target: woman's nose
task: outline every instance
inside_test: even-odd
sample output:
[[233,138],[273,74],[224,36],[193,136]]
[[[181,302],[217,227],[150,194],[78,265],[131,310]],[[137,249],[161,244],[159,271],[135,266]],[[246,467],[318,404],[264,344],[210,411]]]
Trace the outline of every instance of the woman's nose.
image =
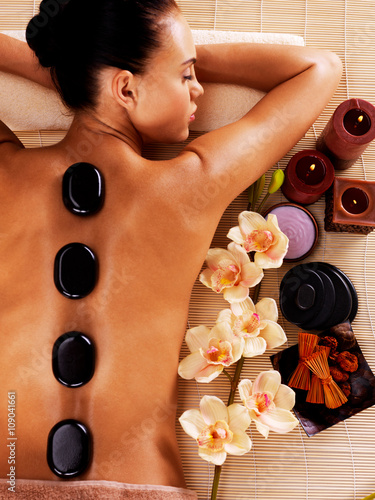
[[204,90],[201,84],[195,78],[193,87],[191,91],[193,98],[195,99],[199,97],[204,94]]

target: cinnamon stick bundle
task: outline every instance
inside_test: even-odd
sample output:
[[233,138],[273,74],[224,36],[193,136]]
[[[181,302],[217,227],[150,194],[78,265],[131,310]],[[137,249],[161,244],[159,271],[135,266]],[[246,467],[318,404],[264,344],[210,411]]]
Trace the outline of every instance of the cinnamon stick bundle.
[[[324,404],[325,400],[324,395],[323,385],[320,378],[316,374],[312,374],[310,388],[307,394],[306,399],[307,402],[318,404]],[[327,359],[330,351],[330,347],[326,346],[321,346],[317,345],[314,352],[319,352],[317,351],[325,350],[327,354]]]
[[313,353],[310,358],[305,360],[305,363],[310,369],[321,381],[323,388],[325,405],[329,408],[333,409],[338,407],[347,402],[347,398],[343,393],[330,374],[328,360],[327,351],[325,350],[319,350]]
[[297,367],[291,376],[289,380],[288,385],[295,388],[306,390],[310,390],[310,369],[306,366],[306,362],[313,353],[319,339],[317,335],[305,333],[306,332],[299,332],[298,337],[299,360]]

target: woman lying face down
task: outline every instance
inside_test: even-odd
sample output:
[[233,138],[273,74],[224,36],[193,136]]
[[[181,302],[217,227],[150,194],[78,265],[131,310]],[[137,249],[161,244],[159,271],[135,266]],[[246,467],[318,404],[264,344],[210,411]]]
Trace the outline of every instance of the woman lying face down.
[[[105,481],[121,482],[124,498],[133,498],[124,484],[156,485],[143,493],[150,498],[195,498],[186,490],[175,432],[178,357],[186,328],[190,294],[222,214],[230,202],[291,149],[319,115],[336,89],[341,73],[341,64],[333,53],[300,47],[245,44],[195,46],[188,26],[173,0],[49,0],[41,2],[39,14],[28,24],[27,44],[0,37],[1,70],[12,72],[57,89],[67,106],[74,112],[74,120],[64,139],[51,147],[26,149],[4,123],[0,123],[0,195],[6,209],[0,213],[0,244],[2,305],[0,333],[6,340],[0,358],[3,386],[17,394],[17,476],[22,493],[40,495],[39,481],[54,481],[54,488],[69,488],[63,479],[74,478],[77,489],[82,481],[102,481],[97,487],[113,487]],[[174,159],[149,160],[142,157],[142,146],[148,142],[174,143],[186,140],[203,89],[197,80],[239,84],[267,91],[266,96],[239,121],[194,139]],[[98,170],[103,188],[98,210],[85,216],[70,211],[64,202],[63,185],[68,176],[66,197],[86,198],[88,191],[87,167],[93,176]],[[0,435],[6,439],[6,401],[0,401]],[[83,370],[86,365],[92,368],[82,383],[70,383]],[[91,498],[104,498],[104,490],[96,490],[87,482]],[[93,286],[81,293],[74,293],[87,279]],[[1,478],[9,472],[7,464],[0,464]],[[94,348],[85,351],[85,337]]]

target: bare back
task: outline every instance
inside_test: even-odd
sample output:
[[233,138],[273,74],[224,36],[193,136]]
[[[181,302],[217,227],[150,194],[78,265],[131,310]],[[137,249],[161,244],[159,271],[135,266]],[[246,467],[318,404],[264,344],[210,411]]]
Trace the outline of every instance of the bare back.
[[[101,212],[86,218],[69,213],[62,202],[62,176],[70,164],[67,160],[67,145],[72,151],[82,137],[76,132],[62,144],[48,148],[17,151],[1,170],[0,256],[1,332],[6,339],[0,352],[3,392],[15,390],[17,397],[17,476],[21,478],[57,479],[46,464],[47,434],[58,421],[74,418],[89,427],[93,437],[93,459],[91,465],[79,479],[102,479],[126,482],[185,486],[175,436],[176,387],[179,351],[185,331],[190,292],[208,249],[217,220],[204,227],[189,213],[184,173],[176,162],[152,162],[142,159],[128,149],[124,151],[115,139],[107,136],[81,160],[94,164],[101,172],[105,181],[105,201]],[[55,255],[65,245],[74,242],[84,243],[96,254],[99,264],[98,281],[93,291],[85,298],[74,300],[64,297],[56,288],[53,277]],[[93,378],[82,387],[68,388],[57,382],[52,370],[52,347],[57,338],[68,331],[81,331],[93,341],[96,353],[96,364]],[[3,394],[0,405],[0,430],[6,432],[6,398]],[[4,477],[10,467],[2,461],[0,473]]]

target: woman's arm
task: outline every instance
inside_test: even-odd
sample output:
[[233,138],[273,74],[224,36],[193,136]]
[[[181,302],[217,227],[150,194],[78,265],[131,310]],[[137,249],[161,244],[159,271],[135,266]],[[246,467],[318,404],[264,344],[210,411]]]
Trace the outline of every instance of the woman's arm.
[[49,69],[41,67],[34,53],[26,43],[0,33],[0,71],[20,76],[40,84],[48,88],[54,89]]
[[207,207],[223,210],[232,200],[278,161],[299,141],[321,113],[331,98],[339,82],[342,70],[342,63],[335,54],[325,51],[292,46],[255,44],[220,44],[197,47],[197,61],[196,68],[197,78],[203,81],[241,84],[268,92],[264,98],[239,121],[206,134],[193,141],[185,148],[184,152],[193,152],[199,158],[200,168],[199,191],[203,198],[210,198]]

